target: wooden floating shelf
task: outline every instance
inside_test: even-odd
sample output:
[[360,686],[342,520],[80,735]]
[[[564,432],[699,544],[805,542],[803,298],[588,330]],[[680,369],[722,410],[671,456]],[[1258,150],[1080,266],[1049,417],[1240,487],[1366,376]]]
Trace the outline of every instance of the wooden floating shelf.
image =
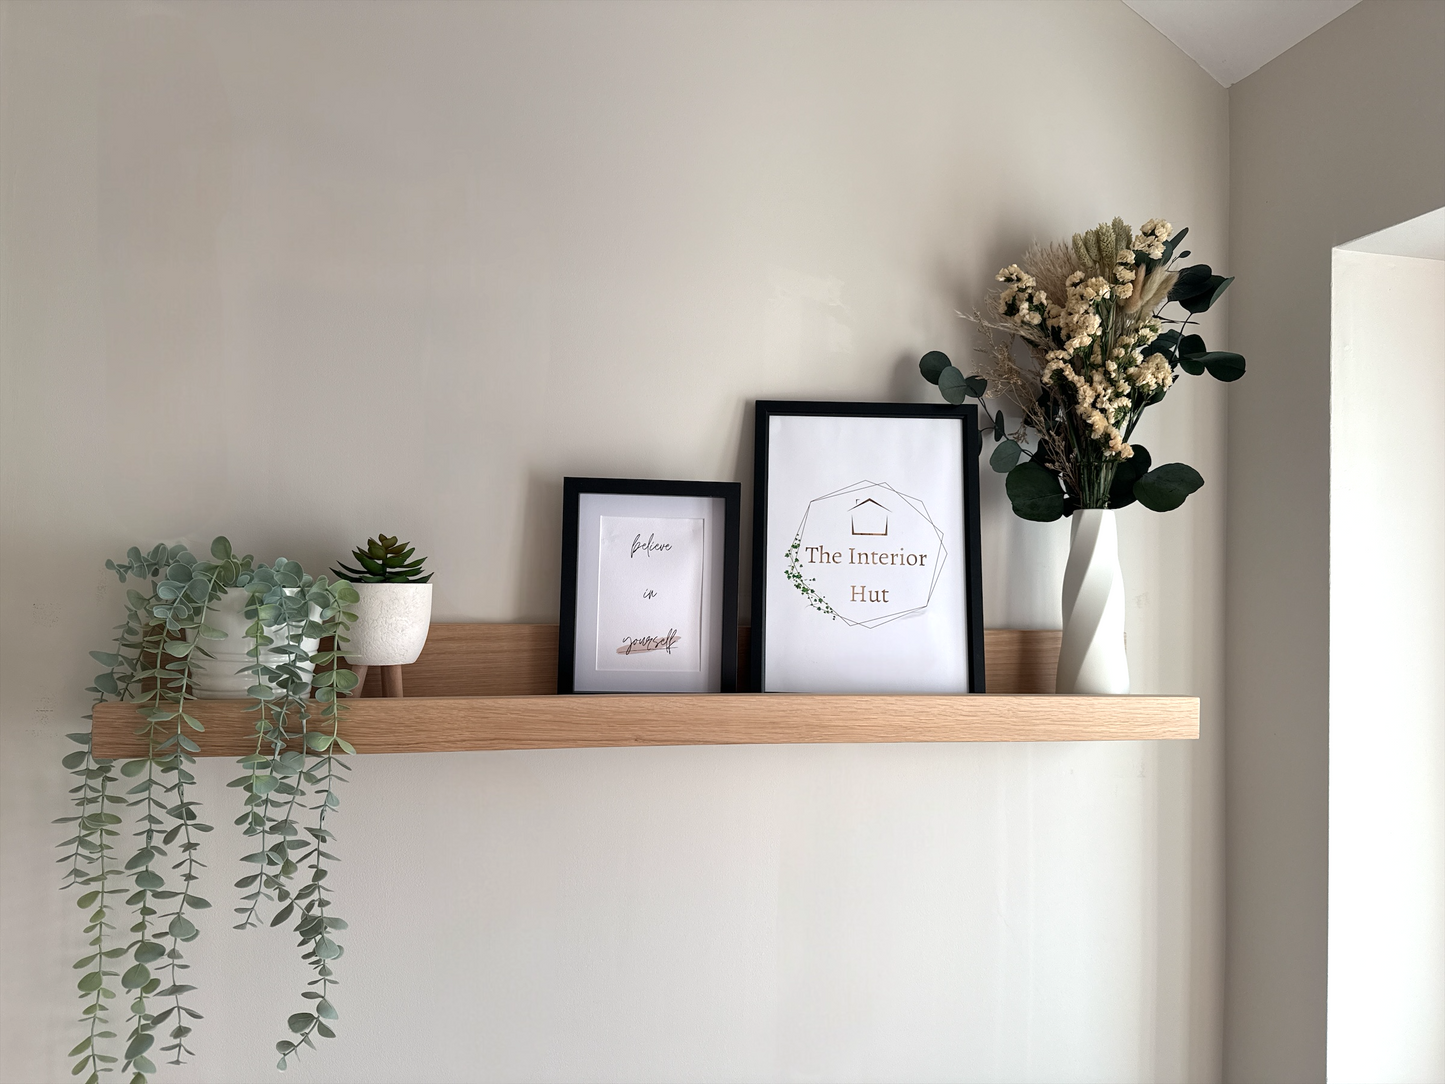
[[[406,699],[350,698],[340,731],[360,753],[386,753],[670,745],[1192,739],[1198,737],[1199,701],[1196,697],[1051,695],[1059,641],[1058,631],[987,630],[986,673],[991,693],[982,695],[555,695],[556,625],[435,624],[421,658],[405,671]],[[187,710],[205,723],[206,732],[195,735],[203,756],[238,756],[254,751],[254,708],[251,700],[192,701]],[[102,758],[144,755],[144,744],[134,733],[141,721],[134,704],[104,704],[94,712],[94,749]],[[379,675],[370,674],[363,693],[379,691]]]

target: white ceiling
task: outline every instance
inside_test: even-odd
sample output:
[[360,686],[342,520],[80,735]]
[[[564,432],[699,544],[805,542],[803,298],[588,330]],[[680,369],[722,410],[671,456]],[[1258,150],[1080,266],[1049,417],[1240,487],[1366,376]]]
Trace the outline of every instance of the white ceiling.
[[1199,64],[1225,88],[1245,78],[1353,6],[1360,0],[1123,0],[1126,4]]

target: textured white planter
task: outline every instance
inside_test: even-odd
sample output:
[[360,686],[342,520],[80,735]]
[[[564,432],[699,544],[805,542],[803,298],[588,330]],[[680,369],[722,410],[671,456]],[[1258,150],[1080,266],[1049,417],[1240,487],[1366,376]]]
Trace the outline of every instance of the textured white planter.
[[346,660],[354,666],[388,666],[405,665],[415,662],[425,643],[429,629],[432,601],[432,583],[352,583],[361,598],[352,608],[358,617],[347,634]]
[[1071,528],[1071,546],[1063,582],[1063,635],[1056,682],[1057,693],[1104,694],[1126,694],[1130,689],[1124,637],[1125,601],[1123,581],[1118,556],[1117,533],[1114,510],[1086,509],[1073,513]]
[[[202,639],[202,645],[213,657],[208,659],[198,654],[194,655],[192,695],[201,698],[246,698],[250,687],[257,682],[254,674],[237,672],[257,661],[246,655],[253,642],[244,634],[251,623],[243,616],[248,593],[242,588],[230,588],[224,596],[209,607],[204,619],[207,624],[227,634],[224,640]],[[277,665],[288,658],[270,650],[264,650],[260,661],[268,665]],[[284,625],[266,629],[268,636],[279,643],[286,635]],[[316,638],[307,638],[301,645],[310,653],[314,653],[320,644]],[[320,618],[319,608],[311,606],[311,618]],[[313,666],[307,661],[300,668],[309,675]]]

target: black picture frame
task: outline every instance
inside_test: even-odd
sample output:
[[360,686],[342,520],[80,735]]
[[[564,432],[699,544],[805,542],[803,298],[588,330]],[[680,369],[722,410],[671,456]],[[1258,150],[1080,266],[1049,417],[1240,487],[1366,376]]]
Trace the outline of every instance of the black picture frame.
[[[563,479],[563,502],[557,693],[576,694],[576,660],[580,497],[584,494],[709,498],[722,500],[724,509],[723,540],[721,556],[720,653],[720,693],[737,692],[738,650],[737,616],[739,575],[741,484],[731,482],[577,477]],[[664,690],[635,689],[627,692],[651,692]],[[581,690],[581,694],[605,690]]]
[[985,675],[979,497],[979,458],[982,447],[977,405],[757,400],[755,404],[753,553],[751,602],[750,683],[753,692],[767,692],[766,655],[768,584],[766,549],[769,518],[769,447],[770,419],[781,416],[956,419],[962,427],[963,529],[965,539],[964,572],[965,649],[968,656],[968,693],[985,693]]

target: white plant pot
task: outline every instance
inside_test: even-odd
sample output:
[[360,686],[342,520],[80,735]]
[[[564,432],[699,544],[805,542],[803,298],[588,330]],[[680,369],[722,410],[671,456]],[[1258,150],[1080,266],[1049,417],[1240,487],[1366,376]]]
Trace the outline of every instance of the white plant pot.
[[1119,563],[1115,511],[1103,509],[1085,509],[1074,512],[1071,527],[1071,547],[1065,571],[1062,596],[1063,634],[1056,681],[1056,693],[1127,694],[1130,687],[1124,637],[1125,599],[1121,567]]
[[[247,698],[250,687],[258,682],[255,674],[238,672],[258,661],[246,654],[253,645],[245,633],[251,622],[243,616],[249,592],[242,588],[229,588],[223,596],[208,607],[204,620],[207,625],[227,634],[224,640],[202,639],[202,646],[212,655],[209,659],[197,653],[193,655],[191,696],[209,699]],[[275,667],[290,658],[275,651],[263,649],[259,662]],[[284,624],[266,628],[266,636],[280,643],[287,636]],[[306,638],[301,645],[309,653],[315,653],[319,645],[317,638]],[[311,619],[320,619],[320,610],[313,605],[310,609]],[[309,661],[300,665],[300,669],[309,675],[313,666]]]
[[348,633],[349,640],[345,652],[346,659],[352,666],[386,666],[407,665],[416,661],[426,641],[431,617],[432,599],[432,583],[351,583],[361,598],[351,609],[357,616]]

